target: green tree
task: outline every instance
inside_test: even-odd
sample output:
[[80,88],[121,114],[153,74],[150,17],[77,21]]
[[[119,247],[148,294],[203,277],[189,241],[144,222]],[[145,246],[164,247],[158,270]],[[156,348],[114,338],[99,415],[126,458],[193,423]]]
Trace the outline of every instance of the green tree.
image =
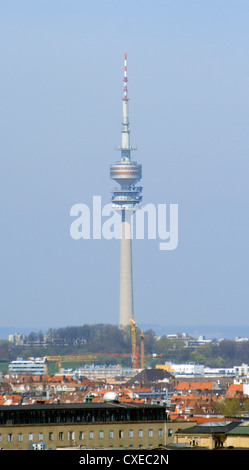
[[244,401],[243,405],[246,412],[249,412],[249,399],[248,398]]
[[217,412],[225,416],[230,417],[238,416],[240,413],[242,409],[239,398],[225,398],[217,402],[216,407]]

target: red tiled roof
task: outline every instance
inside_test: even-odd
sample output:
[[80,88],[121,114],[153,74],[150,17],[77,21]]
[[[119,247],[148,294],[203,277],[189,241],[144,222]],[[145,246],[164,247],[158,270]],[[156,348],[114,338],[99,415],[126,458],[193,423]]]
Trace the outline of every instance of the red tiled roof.
[[194,382],[178,382],[176,386],[176,389],[179,390],[212,390],[213,388],[213,382],[196,382],[192,381]]
[[234,397],[239,394],[243,393],[243,384],[230,384],[230,385],[226,393],[226,397]]

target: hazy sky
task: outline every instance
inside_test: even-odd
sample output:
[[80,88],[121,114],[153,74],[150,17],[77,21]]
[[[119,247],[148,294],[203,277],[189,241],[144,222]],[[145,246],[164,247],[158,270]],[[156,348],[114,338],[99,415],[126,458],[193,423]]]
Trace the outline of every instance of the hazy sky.
[[121,143],[123,56],[126,51],[128,58],[128,87],[130,112],[131,142],[139,148],[133,158],[143,165],[143,204],[174,203],[179,204],[179,244],[175,251],[159,251],[159,240],[134,240],[133,247],[134,295],[135,315],[138,324],[185,325],[204,324],[245,325],[249,323],[248,285],[249,281],[249,210],[249,1],[239,0],[17,0],[0,0],[0,179],[1,235],[0,326],[46,328],[89,323],[118,323],[119,295],[119,240],[73,240],[70,236],[70,208],[77,203],[92,205],[93,196],[101,195],[103,205],[109,202],[113,183],[109,178],[109,165],[120,157],[113,147]]

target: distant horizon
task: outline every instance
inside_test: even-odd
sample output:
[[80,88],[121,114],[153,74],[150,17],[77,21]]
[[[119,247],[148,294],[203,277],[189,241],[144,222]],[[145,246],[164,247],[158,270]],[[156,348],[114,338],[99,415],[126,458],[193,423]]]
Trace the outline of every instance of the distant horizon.
[[[147,331],[151,329],[159,336],[164,336],[168,334],[177,334],[185,333],[196,338],[203,335],[207,339],[219,339],[223,338],[231,341],[237,337],[242,338],[249,338],[249,325],[229,325],[229,326],[210,324],[177,325],[171,324],[167,325],[153,324],[137,324],[138,328]],[[38,333],[40,331],[44,334],[48,332],[51,329],[57,329],[71,327],[79,327],[83,325],[88,325],[92,326],[100,324],[118,326],[118,323],[105,323],[100,321],[93,323],[84,322],[80,324],[71,324],[60,326],[48,326],[44,327],[34,326],[27,327],[15,326],[10,326],[0,327],[0,339],[8,339],[8,336],[12,334],[22,334],[27,336],[32,332]]]

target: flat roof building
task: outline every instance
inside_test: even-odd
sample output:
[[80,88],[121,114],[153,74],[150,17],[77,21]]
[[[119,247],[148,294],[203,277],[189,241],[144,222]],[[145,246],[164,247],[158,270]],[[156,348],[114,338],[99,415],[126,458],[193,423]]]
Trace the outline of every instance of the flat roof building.
[[47,374],[47,363],[45,358],[35,358],[24,360],[21,358],[17,358],[16,360],[12,361],[9,365],[9,373],[11,374],[24,375],[42,375]]
[[[47,449],[53,449],[73,447],[98,449],[103,448],[148,448],[165,445],[168,441],[172,442],[174,430],[174,423],[167,424],[165,407],[153,405],[129,404],[114,402],[105,403],[59,404],[0,406],[0,447],[7,450],[26,450],[36,448],[38,444]],[[185,426],[190,423],[177,423],[177,430]]]

